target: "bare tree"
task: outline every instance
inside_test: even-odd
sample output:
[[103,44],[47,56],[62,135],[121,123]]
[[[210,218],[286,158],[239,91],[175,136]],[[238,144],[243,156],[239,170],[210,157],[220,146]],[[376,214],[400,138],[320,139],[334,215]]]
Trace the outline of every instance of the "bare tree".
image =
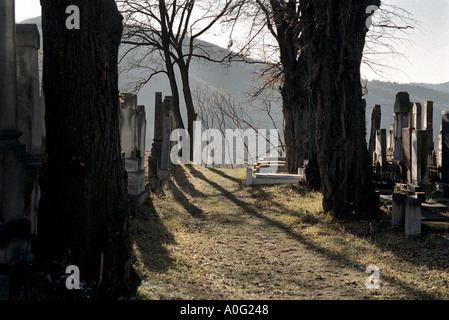
[[[310,186],[323,189],[323,210],[333,211],[336,216],[350,216],[353,211],[357,216],[367,218],[376,212],[370,176],[369,162],[366,154],[365,123],[363,116],[361,98],[362,94],[360,68],[362,61],[373,68],[380,67],[379,55],[393,53],[394,45],[386,41],[399,31],[406,31],[411,27],[409,15],[404,11],[392,6],[380,11],[382,18],[375,20],[378,24],[368,33],[366,22],[372,13],[367,10],[373,6],[380,7],[380,1],[363,1],[353,2],[349,1],[327,2],[308,0],[299,1],[291,0],[257,0],[245,3],[246,7],[239,12],[246,21],[252,19],[251,25],[258,29],[251,31],[247,39],[251,40],[254,34],[261,34],[263,26],[276,41],[270,48],[277,47],[278,59],[273,59],[273,55],[269,53],[270,60],[261,76],[268,81],[255,94],[279,85],[283,100],[283,111],[285,124],[285,140],[288,169],[293,172],[302,165],[305,158],[309,160],[306,170]],[[260,21],[260,15],[266,20],[262,23],[254,23]],[[371,46],[365,46],[366,41],[371,41]]]
[[[273,116],[271,107],[272,103],[270,96],[259,96],[258,100],[254,101],[255,105],[245,104],[245,106],[234,100],[230,93],[222,90],[218,90],[206,84],[199,83],[193,90],[193,96],[199,120],[201,120],[205,127],[217,129],[225,139],[224,144],[225,150],[229,150],[234,147],[232,139],[227,139],[226,130],[237,130],[241,135],[245,150],[247,162],[255,161],[266,155],[267,151],[276,149],[277,152],[283,153],[283,137],[282,130],[279,130],[278,125]],[[261,129],[255,122],[249,111],[256,110],[260,113],[264,114],[270,122],[276,133],[276,140],[267,134],[266,129]],[[253,136],[246,136],[247,142],[244,135],[247,130],[253,133]],[[249,144],[258,144],[258,151],[251,150],[255,146]],[[229,161],[233,168],[232,159],[224,159]],[[263,137],[260,141],[256,140],[258,136]],[[263,148],[260,143],[266,144]],[[274,139],[277,143],[272,143]]]
[[[230,55],[229,51],[212,52],[208,44],[198,38],[205,34],[233,8],[234,0],[224,0],[220,1],[204,0],[200,1],[192,0],[151,0],[147,1],[139,0],[119,0],[120,9],[125,18],[125,29],[122,43],[129,45],[124,57],[136,50],[143,52],[131,67],[146,68],[150,65],[154,65],[154,60],[160,60],[159,68],[149,69],[145,80],[138,84],[137,89],[148,82],[157,74],[164,73],[168,76],[173,99],[175,123],[176,128],[187,128],[191,139],[193,135],[193,122],[196,116],[190,84],[189,71],[192,59],[202,59],[213,62],[221,63],[226,61]],[[182,91],[187,111],[187,127],[183,123],[180,108],[180,92],[176,77],[175,66],[177,66],[181,75]],[[148,59],[153,60],[148,64]]]

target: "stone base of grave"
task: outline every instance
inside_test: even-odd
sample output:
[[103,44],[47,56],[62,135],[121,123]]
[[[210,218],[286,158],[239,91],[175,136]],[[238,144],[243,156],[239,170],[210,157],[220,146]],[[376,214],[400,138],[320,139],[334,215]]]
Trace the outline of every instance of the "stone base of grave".
[[145,191],[137,195],[133,195],[129,194],[128,197],[131,203],[141,205],[145,203],[149,196],[149,192],[150,186],[148,183],[145,187]]
[[141,170],[145,170],[145,160],[142,156],[142,158],[130,159],[125,159],[125,170],[128,172],[136,172]]
[[301,181],[305,181],[305,176],[303,168],[298,169],[298,174],[291,174],[287,173],[286,165],[286,161],[285,157],[266,157],[251,166],[247,168],[246,181],[246,185],[263,185],[282,184],[297,183]]
[[157,174],[159,179],[168,180],[170,179],[170,174],[169,170],[164,170],[160,169],[159,171],[158,169],[158,174]]
[[132,203],[143,204],[148,197],[148,193],[149,187],[146,183],[145,162],[145,158],[137,158],[135,159],[125,159],[125,168],[127,172],[128,176],[128,194],[129,198]]
[[297,183],[301,181],[304,181],[304,177],[299,174],[291,174],[269,173],[253,173],[253,168],[247,168],[246,185],[265,185],[282,184]]
[[138,195],[143,192],[145,191],[145,173],[144,169],[136,172],[128,172],[128,194],[131,195]]
[[421,230],[422,208],[422,200],[415,198],[407,198],[405,204],[405,219],[404,223],[405,229],[405,237],[408,239],[419,239],[421,236]]

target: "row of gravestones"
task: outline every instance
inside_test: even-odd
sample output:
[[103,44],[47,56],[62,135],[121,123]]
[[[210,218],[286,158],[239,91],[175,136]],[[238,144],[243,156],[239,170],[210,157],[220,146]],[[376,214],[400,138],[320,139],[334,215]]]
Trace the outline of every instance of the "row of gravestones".
[[442,122],[440,129],[439,149],[435,150],[433,138],[433,101],[425,101],[424,109],[420,103],[411,103],[407,92],[398,92],[394,107],[394,124],[390,125],[388,139],[386,129],[380,129],[381,117],[381,105],[374,105],[371,120],[371,129],[368,147],[374,165],[384,166],[390,163],[399,168],[400,174],[399,182],[405,183],[416,187],[427,185],[428,181],[427,177],[428,165],[433,165],[441,167],[440,185],[443,187],[449,183],[449,111],[442,111]]
[[24,265],[33,260],[33,256],[30,250],[33,238],[37,236],[37,207],[40,193],[38,179],[40,173],[43,155],[42,117],[40,95],[38,52],[40,45],[40,35],[36,25],[26,24],[15,25],[14,0],[2,0],[0,4],[0,151],[0,300],[8,299],[10,295],[10,284],[20,277],[13,277]]
[[120,115],[120,133],[122,152],[122,157],[124,161],[128,179],[128,183],[127,187],[130,200],[134,203],[143,204],[148,196],[148,185],[146,182],[145,161],[146,141],[146,132],[147,124],[145,106],[138,104],[137,95],[128,93],[121,94]]

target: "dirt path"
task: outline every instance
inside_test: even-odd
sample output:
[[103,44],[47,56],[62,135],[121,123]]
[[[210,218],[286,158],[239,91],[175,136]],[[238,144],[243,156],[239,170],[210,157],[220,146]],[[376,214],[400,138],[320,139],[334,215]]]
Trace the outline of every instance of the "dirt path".
[[288,187],[252,188],[241,185],[242,171],[238,174],[233,171],[213,170],[196,166],[188,166],[179,169],[174,180],[152,196],[152,203],[145,219],[138,219],[133,222],[132,232],[135,240],[136,266],[144,280],[139,291],[140,298],[157,299],[319,299],[367,299],[388,298],[388,290],[381,293],[366,288],[365,281],[368,276],[365,272],[365,267],[358,264],[356,260],[318,245],[312,239],[321,232],[308,226],[314,217],[314,211],[319,211],[319,196],[313,194],[303,195],[293,190],[291,195],[278,196],[290,192]]

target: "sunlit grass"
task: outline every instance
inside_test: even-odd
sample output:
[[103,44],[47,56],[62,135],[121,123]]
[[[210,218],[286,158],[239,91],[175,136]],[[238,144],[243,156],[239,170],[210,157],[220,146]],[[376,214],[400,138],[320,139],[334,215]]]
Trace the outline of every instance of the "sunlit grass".
[[[209,169],[196,166],[183,166],[174,171],[176,178],[153,192],[144,212],[133,219],[131,231],[135,251],[134,264],[143,281],[139,291],[140,299],[302,299],[325,298],[338,299],[342,297],[353,299],[449,299],[449,248],[447,244],[429,236],[417,241],[410,241],[404,238],[402,231],[390,227],[388,211],[383,211],[377,220],[369,222],[339,221],[322,212],[321,194],[299,185],[245,186],[245,169]],[[367,291],[364,282],[367,276],[364,272],[368,265],[379,266],[381,274],[381,290]],[[333,274],[336,279],[322,276],[320,272]],[[316,287],[319,285],[324,286],[322,296]],[[309,273],[301,272],[305,267],[309,269]]]

